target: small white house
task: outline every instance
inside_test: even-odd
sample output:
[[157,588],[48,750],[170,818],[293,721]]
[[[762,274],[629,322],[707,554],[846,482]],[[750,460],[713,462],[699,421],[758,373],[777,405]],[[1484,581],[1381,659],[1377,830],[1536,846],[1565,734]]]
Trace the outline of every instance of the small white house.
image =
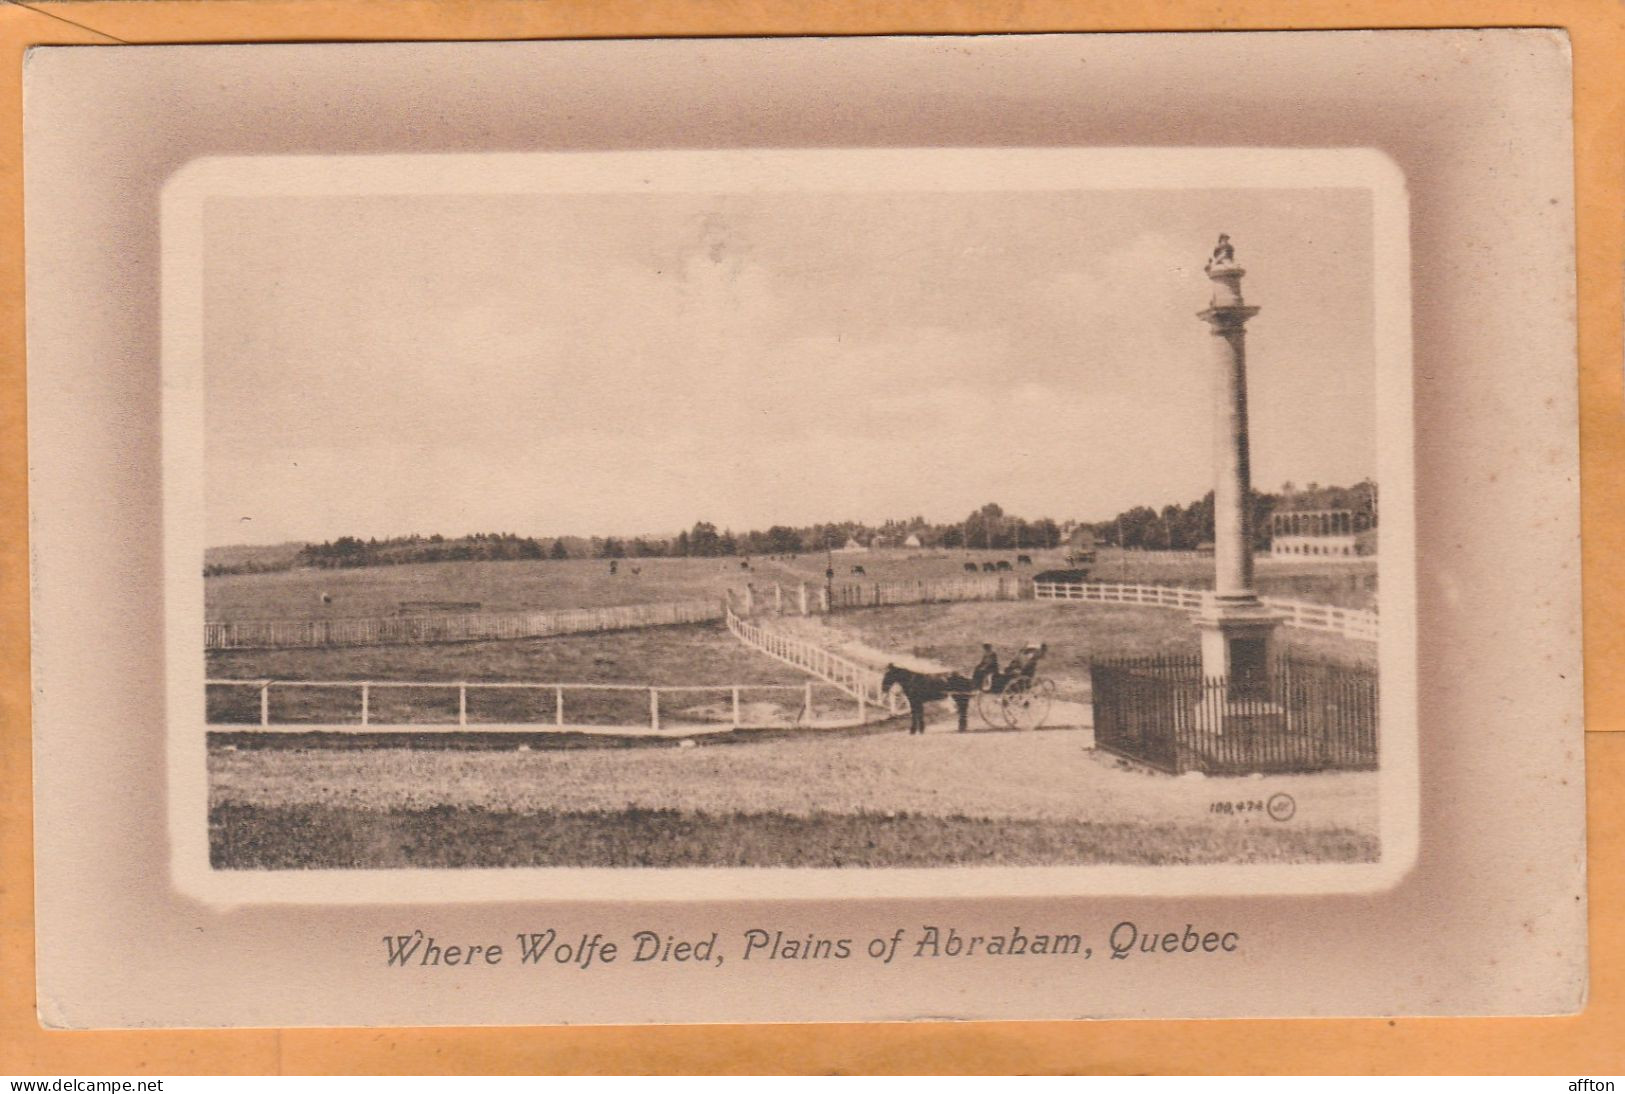
[[923,546],[918,534],[912,533],[903,541],[903,547],[908,548],[920,548]]
[[844,553],[851,553],[866,552],[870,549],[861,543],[854,537],[850,537],[842,547],[836,549],[837,552]]

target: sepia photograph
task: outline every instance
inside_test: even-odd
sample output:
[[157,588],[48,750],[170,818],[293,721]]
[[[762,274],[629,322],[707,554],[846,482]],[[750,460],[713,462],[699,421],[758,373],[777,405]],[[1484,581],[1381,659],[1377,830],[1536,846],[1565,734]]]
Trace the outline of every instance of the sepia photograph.
[[172,540],[171,649],[202,639],[201,675],[178,675],[207,726],[177,720],[173,745],[206,764],[208,867],[225,872],[503,868],[997,868],[1353,866],[1345,885],[1389,877],[1413,836],[1414,723],[1382,694],[1382,626],[1413,611],[1378,582],[1384,559],[1408,560],[1409,364],[1399,332],[1409,301],[1378,291],[1378,269],[1403,269],[1403,184],[1382,157],[1364,152],[923,150],[400,159],[211,160],[185,169],[166,189],[166,432],[174,526],[204,537]]

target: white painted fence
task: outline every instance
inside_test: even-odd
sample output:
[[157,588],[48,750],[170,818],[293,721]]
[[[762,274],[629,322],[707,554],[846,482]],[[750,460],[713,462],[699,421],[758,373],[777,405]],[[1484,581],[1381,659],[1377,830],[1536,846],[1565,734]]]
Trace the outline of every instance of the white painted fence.
[[[251,730],[302,732],[338,729],[408,731],[467,730],[501,732],[533,732],[549,728],[577,730],[694,730],[788,725],[825,726],[861,724],[867,717],[863,699],[856,702],[856,720],[814,718],[815,684],[655,685],[530,682],[265,680],[206,679],[206,688],[249,688],[257,695],[258,722],[210,722],[214,731]],[[358,699],[358,716],[290,721],[273,714],[272,689],[288,692],[309,689],[345,692]],[[567,716],[569,694],[580,693],[638,693],[647,695],[647,721],[634,724],[573,721]],[[546,717],[527,720],[484,721],[470,717],[470,693],[527,691],[550,697]],[[456,694],[456,714],[436,717],[433,707],[417,707],[413,721],[379,721],[376,700],[381,692],[412,690]],[[698,721],[680,720],[687,711],[663,702],[663,696],[694,697],[714,694],[724,705],[722,715]],[[792,717],[763,720],[754,716],[744,703],[762,693],[788,700],[773,705],[796,711]]]
[[746,645],[828,682],[855,699],[859,703],[860,720],[866,720],[872,706],[878,716],[889,717],[901,712],[906,706],[899,694],[883,695],[880,690],[881,672],[836,654],[822,647],[740,618],[729,609],[725,615],[725,622],[731,633]]
[[1202,608],[1203,591],[1171,586],[1127,584],[1034,582],[1034,599],[1079,600],[1112,603],[1140,604],[1194,611]]
[[[1034,584],[1034,598],[1042,600],[1075,600],[1108,603],[1144,604],[1194,612],[1200,609],[1207,594],[1202,590],[1169,586],[1098,583],[1064,583],[1040,582]],[[1379,618],[1376,612],[1263,596],[1262,601],[1266,606],[1284,614],[1286,625],[1339,634],[1352,639],[1376,642],[1379,632]]]
[[1379,613],[1314,603],[1267,597],[1262,597],[1265,606],[1287,614],[1286,625],[1302,628],[1337,633],[1352,639],[1376,642],[1379,636]]

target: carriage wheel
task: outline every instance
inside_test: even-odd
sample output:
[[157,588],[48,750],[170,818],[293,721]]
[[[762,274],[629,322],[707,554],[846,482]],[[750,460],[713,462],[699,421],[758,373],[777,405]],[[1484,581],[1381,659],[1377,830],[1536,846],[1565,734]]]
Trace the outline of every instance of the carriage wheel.
[[1040,727],[1048,713],[1053,700],[1054,686],[1050,681],[1035,681],[1023,678],[1013,681],[1006,689],[1002,698],[1002,709],[1005,722],[1013,729],[1030,730]]
[[1003,723],[1011,728],[1021,728],[1022,713],[1027,700],[1030,683],[1028,679],[1019,677],[1010,681],[1000,696],[1000,710]]
[[983,723],[990,727],[996,728],[1005,723],[1000,695],[990,689],[976,691],[975,699],[976,711]]
[[1045,719],[1050,711],[1056,695],[1056,685],[1052,680],[1045,678],[1037,681],[1037,685],[1042,705],[1038,723],[1035,728],[1042,727]]
[[1029,705],[1026,712],[1027,723],[1024,728],[1042,728],[1051,710],[1055,698],[1056,688],[1054,682],[1048,679],[1037,679],[1031,684]]

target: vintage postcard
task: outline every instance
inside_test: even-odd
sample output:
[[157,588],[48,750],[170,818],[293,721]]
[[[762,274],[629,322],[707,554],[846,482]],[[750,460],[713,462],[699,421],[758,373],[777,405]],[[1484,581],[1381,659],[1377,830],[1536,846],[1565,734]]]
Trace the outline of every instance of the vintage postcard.
[[[1562,1006],[1583,963],[1576,585],[1554,577],[1507,590],[1492,613],[1462,568],[1517,558],[1574,577],[1572,279],[1566,143],[1550,140],[1506,186],[1551,202],[1512,225],[1539,298],[1520,321],[1528,352],[1473,357],[1454,323],[1511,285],[1454,280],[1471,246],[1427,150],[1297,111],[1295,135],[1226,140],[1220,108],[1171,147],[1148,118],[1090,134],[1058,123],[986,132],[885,123],[899,65],[952,98],[1018,70],[1023,91],[1061,110],[1093,80],[1146,84],[1180,63],[1245,74],[1288,100],[1315,67],[1375,64],[1368,37],[1238,37],[590,43],[42,51],[30,65],[30,301],[43,1016],[59,1026],[1398,1013]],[[1461,858],[1518,846],[1503,827],[1465,835],[1512,785],[1543,812],[1552,908],[1530,974],[1504,990],[1416,992],[1396,985],[1423,935],[1387,951],[1380,923],[1427,925]],[[173,961],[158,997],[84,998],[71,953],[123,930],[66,911],[98,886],[142,909]],[[1501,654],[1520,644],[1534,676],[1482,680],[1477,715],[1436,705],[1460,685],[1424,671],[1453,626]],[[272,61],[316,98],[273,125],[278,105],[246,89],[209,108],[256,136],[226,140],[185,90]],[[1463,544],[1426,517],[1476,512],[1503,476],[1549,506],[1514,542]],[[1477,58],[1563,107],[1567,66],[1546,37],[1475,35]],[[751,86],[775,69],[803,88],[816,122],[693,79],[704,69]],[[150,135],[113,154],[85,142],[128,112],[119,90],[162,104]],[[1466,39],[1393,35],[1382,64],[1428,68]],[[1284,983],[1325,962],[1351,970],[1348,990],[1312,1003]],[[1492,440],[1503,445],[1484,484],[1429,470]],[[121,556],[79,539],[88,498],[102,498]],[[252,994],[215,976],[235,951],[270,963]],[[442,95],[438,123],[353,115],[367,97],[408,114]],[[517,80],[499,103],[450,86],[474,71]],[[1535,897],[1528,884],[1481,896],[1506,917]],[[817,97],[840,73],[864,124]],[[681,93],[650,115],[646,96],[679,69]],[[349,985],[312,1000],[299,986],[339,969]],[[1464,757],[1491,765],[1475,787],[1448,772]],[[1483,402],[1516,377],[1535,402]],[[478,141],[447,119],[464,109],[489,127]],[[592,73],[617,80],[584,119]],[[1513,757],[1502,732],[1546,735]],[[92,728],[118,713],[123,740]]]

